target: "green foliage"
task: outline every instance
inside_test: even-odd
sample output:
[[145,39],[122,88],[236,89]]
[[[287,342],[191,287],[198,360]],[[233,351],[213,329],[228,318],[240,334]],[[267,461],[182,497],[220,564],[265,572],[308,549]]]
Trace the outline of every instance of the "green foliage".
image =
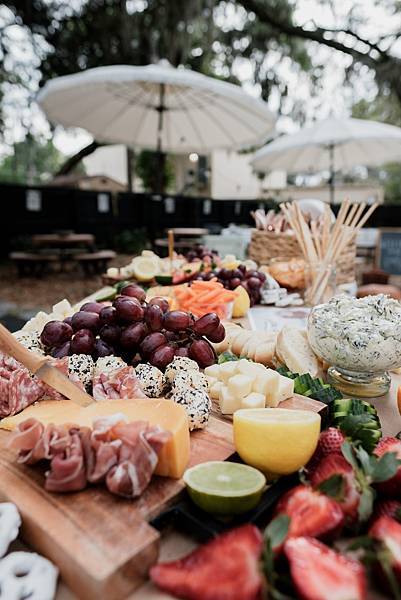
[[[158,154],[155,152],[144,150],[138,154],[134,162],[135,171],[136,173],[142,181],[145,191],[152,191],[157,189],[157,182],[159,164],[158,163]],[[174,168],[171,162],[166,155],[164,155],[163,166],[163,190],[169,190],[172,186],[174,182]]]
[[64,159],[63,155],[56,149],[51,141],[40,141],[29,136],[24,141],[14,144],[12,154],[5,157],[0,163],[0,181],[24,184],[43,183],[51,177],[62,163]]
[[144,229],[134,229],[132,230],[124,230],[114,236],[112,244],[114,249],[119,253],[128,254],[139,254],[140,252],[148,247],[148,240],[146,232]]

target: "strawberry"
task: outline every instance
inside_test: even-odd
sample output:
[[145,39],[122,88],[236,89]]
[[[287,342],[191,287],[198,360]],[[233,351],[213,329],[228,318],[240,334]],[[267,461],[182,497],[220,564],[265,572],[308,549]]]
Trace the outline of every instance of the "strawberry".
[[[378,562],[378,574],[382,581],[387,582],[387,587],[394,593],[394,597],[399,597],[394,590],[394,587],[398,588],[397,583],[401,585],[401,524],[387,516],[382,516],[376,520],[369,530],[368,535],[379,543],[376,549],[375,556]],[[395,576],[395,581],[391,578]]]
[[[401,500],[401,465],[394,476],[386,481],[378,483],[375,486],[379,492],[387,496]],[[374,451],[375,456],[381,457],[389,452],[395,453],[398,459],[401,459],[401,440],[394,437],[383,437],[378,443]]]
[[315,537],[326,537],[332,535],[340,530],[344,521],[344,516],[342,510],[337,502],[329,497],[319,493],[307,486],[303,485],[299,485],[285,494],[278,503],[276,509],[275,514],[285,514],[290,517],[290,521],[288,537],[308,536]]
[[340,476],[342,480],[341,492],[336,499],[348,521],[356,520],[360,497],[360,493],[357,482],[355,478],[354,471],[352,467],[342,455],[333,454],[324,458],[318,464],[315,469],[310,475],[310,482],[314,488],[321,486],[325,482],[335,476]]
[[349,558],[329,548],[315,539],[306,537],[290,538],[285,542],[284,551],[289,562],[291,575],[295,587],[300,598],[304,600],[365,600],[367,585],[365,570],[359,561]]
[[313,472],[313,471],[320,460],[325,457],[334,454],[341,454],[341,446],[346,438],[342,432],[342,431],[334,427],[329,427],[328,429],[324,430],[320,433],[318,444],[316,449],[306,468],[309,473]]
[[152,567],[150,571],[150,577],[155,584],[163,590],[181,598],[191,600],[256,600],[260,596],[262,584],[262,577],[259,571],[258,562],[262,552],[263,540],[261,533],[255,526],[248,524],[223,534],[197,549],[182,559],[167,563],[161,563]]

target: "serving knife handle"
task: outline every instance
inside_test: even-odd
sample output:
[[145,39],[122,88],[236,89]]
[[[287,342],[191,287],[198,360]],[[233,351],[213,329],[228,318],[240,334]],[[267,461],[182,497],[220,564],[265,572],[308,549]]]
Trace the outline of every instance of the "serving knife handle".
[[18,341],[7,328],[0,324],[0,346],[2,350],[20,362],[33,373],[34,373],[47,362],[47,357],[40,356],[30,351],[21,344]]

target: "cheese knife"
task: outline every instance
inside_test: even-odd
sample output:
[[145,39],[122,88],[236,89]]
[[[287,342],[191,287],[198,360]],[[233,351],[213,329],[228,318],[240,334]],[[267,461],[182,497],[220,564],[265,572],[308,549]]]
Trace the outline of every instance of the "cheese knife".
[[47,356],[42,356],[30,351],[21,344],[18,341],[4,326],[0,324],[0,346],[7,354],[13,357],[21,363],[33,374],[39,379],[72,401],[81,406],[87,406],[95,401],[92,397],[76,385],[65,375],[55,367],[50,364]]

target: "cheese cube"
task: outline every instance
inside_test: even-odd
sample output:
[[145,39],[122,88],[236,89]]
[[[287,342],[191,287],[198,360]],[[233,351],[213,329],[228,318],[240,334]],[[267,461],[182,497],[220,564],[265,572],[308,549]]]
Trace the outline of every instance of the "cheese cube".
[[205,376],[210,377],[217,379],[220,379],[220,365],[216,364],[214,364],[205,368],[204,371]]
[[210,388],[209,393],[212,399],[214,400],[218,400],[219,398],[220,391],[223,386],[223,383],[220,381],[216,381]]
[[276,407],[278,403],[278,398],[280,379],[280,375],[275,371],[271,369],[266,369],[264,373],[259,374],[252,386],[252,391],[265,395],[266,407]]
[[254,392],[252,392],[243,398],[241,404],[241,408],[265,408],[265,395]]
[[229,361],[220,365],[220,370],[219,379],[225,383],[233,376],[234,376],[237,370],[237,361]]
[[280,375],[279,387],[277,399],[278,397],[278,403],[294,395],[294,380]]
[[219,403],[222,414],[232,414],[241,407],[241,399],[239,399],[232,394],[227,387],[223,385],[220,389],[219,396]]
[[247,395],[251,392],[252,386],[252,378],[245,375],[237,374],[230,378],[227,383],[227,386],[230,392],[236,397],[240,399],[244,398]]
[[257,377],[261,372],[266,371],[265,367],[259,363],[255,363],[245,359],[241,359],[238,363],[237,370],[238,373],[251,377],[252,379]]

